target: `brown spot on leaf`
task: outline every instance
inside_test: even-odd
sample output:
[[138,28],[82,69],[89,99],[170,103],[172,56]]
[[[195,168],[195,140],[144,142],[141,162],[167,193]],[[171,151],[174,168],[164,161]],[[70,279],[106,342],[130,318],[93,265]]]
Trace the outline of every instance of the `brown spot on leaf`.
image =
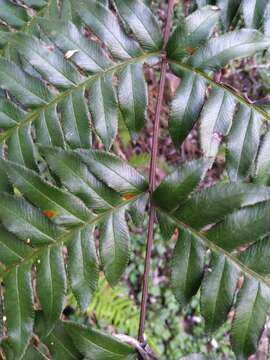
[[125,200],[130,200],[136,196],[132,193],[126,193],[122,195],[122,199]]
[[44,209],[43,214],[50,219],[55,217],[57,214],[56,212],[49,210],[45,210]]
[[191,47],[187,47],[185,50],[187,54],[192,55],[194,53],[195,49]]

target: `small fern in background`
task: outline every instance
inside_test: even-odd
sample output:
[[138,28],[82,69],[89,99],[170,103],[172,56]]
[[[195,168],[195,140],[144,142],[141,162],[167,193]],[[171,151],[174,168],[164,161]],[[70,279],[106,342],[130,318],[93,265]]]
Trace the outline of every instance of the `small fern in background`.
[[[90,304],[84,315],[89,317],[91,322],[101,329],[106,330],[112,333],[125,334],[135,338],[137,334],[137,330],[139,325],[139,308],[131,298],[126,286],[119,284],[113,288],[111,288],[105,278],[106,277],[101,277],[99,281],[97,289]],[[146,329],[147,340],[153,350],[158,353],[159,351],[154,336],[148,336],[149,332]],[[68,303],[75,308],[78,308],[74,296],[70,295]],[[79,319],[84,322],[86,318],[81,316],[79,310],[77,313],[70,318]]]
[[[100,328],[112,327],[116,332],[125,333],[131,336],[136,336],[136,332],[138,327],[139,319],[138,307],[135,304],[129,297],[126,287],[122,286],[119,284],[113,288],[111,288],[105,278],[101,277],[98,284],[97,289],[88,308],[86,309],[85,316],[89,316],[92,322],[96,324]],[[68,303],[75,308],[77,308],[77,304],[74,296],[70,295]],[[79,316],[79,310],[75,316]]]
[[102,327],[111,325],[120,333],[125,333],[131,336],[136,337],[139,321],[139,309],[130,298],[126,287],[118,285],[113,288],[110,287],[105,278],[100,278],[97,292],[94,294],[93,299],[90,305],[87,309],[87,315],[95,317],[98,326]]

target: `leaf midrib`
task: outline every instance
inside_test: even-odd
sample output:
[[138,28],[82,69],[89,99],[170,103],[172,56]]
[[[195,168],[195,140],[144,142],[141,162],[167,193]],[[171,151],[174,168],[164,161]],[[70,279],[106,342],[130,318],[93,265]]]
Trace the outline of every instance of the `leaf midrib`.
[[[186,39],[180,39],[184,41],[180,42],[179,40],[179,43],[175,46],[175,50],[171,52],[171,54],[172,56],[176,54],[178,53],[176,52],[182,51],[182,53],[185,49],[186,44],[187,46],[187,41],[191,39],[194,34],[194,33],[198,32],[200,28],[204,28],[204,23],[208,21],[210,18],[215,17],[216,14],[215,13],[211,13],[205,18],[204,22],[200,23],[199,24],[199,25],[195,27],[192,31],[187,33],[186,35]],[[178,25],[177,27],[175,30],[179,29],[178,28]],[[173,37],[174,33],[174,31],[172,35]],[[187,24],[186,25],[187,27]]]
[[[75,40],[73,39],[75,38],[69,37],[67,36],[65,31],[63,31],[59,34],[61,35],[70,42],[74,45],[74,49],[79,49],[85,56],[89,57],[94,64],[101,70],[99,71],[104,71],[105,69],[101,67],[91,55],[91,54],[86,51],[81,45],[80,47],[80,43]],[[59,46],[57,47],[61,50],[59,47]],[[90,43],[91,45],[91,42]]]
[[[149,30],[144,24],[144,22],[133,9],[129,6],[128,1],[126,4],[124,1],[124,4],[130,11],[138,20],[144,29],[146,33],[147,33],[149,37],[152,41],[155,47],[158,48],[159,46],[158,42],[157,44],[154,38]],[[135,36],[136,38],[136,34],[135,32]],[[139,39],[139,36],[138,37]]]
[[[227,259],[225,258],[223,263],[222,266],[222,271],[219,280],[218,284],[218,288],[216,292],[215,291],[214,302],[213,310],[211,314],[211,321],[210,323],[212,328],[213,328],[214,322],[217,317],[216,310],[217,312],[217,305],[219,298],[220,300],[220,295],[221,285],[223,281],[225,269]],[[220,269],[219,270],[220,272]]]
[[50,236],[52,235],[47,234],[41,229],[40,229],[35,225],[34,225],[25,217],[13,210],[15,209],[11,208],[8,208],[5,204],[3,207],[7,209],[5,210],[15,216],[16,218],[20,218],[29,225],[31,229],[35,229],[35,231],[43,236],[43,238],[47,238],[50,242],[50,245],[54,239]]
[[17,257],[21,259],[22,260],[24,259],[22,255],[21,257],[21,254],[18,253],[6,244],[0,240],[0,242],[1,246],[5,247],[7,249],[13,254]]
[[[253,116],[253,112],[251,111],[249,115],[249,117],[245,131],[244,137],[241,146],[241,148],[239,156],[237,165],[235,171],[236,169],[235,173],[238,178],[239,174],[239,171],[241,166],[242,160],[242,159],[244,156],[243,154],[244,150],[244,146],[246,143],[246,139],[248,135],[249,129],[250,131],[250,126],[252,126]],[[238,138],[239,140],[239,137]]]
[[[74,213],[68,209],[63,206],[62,203],[62,201],[60,199],[61,202],[57,202],[57,201],[52,198],[54,197],[49,197],[46,193],[39,189],[34,183],[27,179],[28,178],[23,175],[20,175],[30,188],[35,189],[33,190],[39,193],[39,194],[50,202],[54,204],[57,208],[61,208],[64,213],[68,214],[76,219],[80,222],[84,222],[84,219],[80,218],[76,213],[76,210],[74,210]],[[64,196],[65,195],[65,192],[62,190],[57,188],[51,184],[50,183],[46,183],[46,185],[50,187],[50,188],[60,192],[60,194]],[[25,191],[22,191],[22,193],[25,193]],[[25,197],[27,198],[27,194]],[[29,199],[31,201],[30,196]],[[69,194],[66,194],[67,195],[69,196]],[[75,201],[75,196],[74,199]]]
[[[88,284],[89,279],[89,275],[87,271],[87,262],[86,253],[83,248],[83,240],[84,240],[82,236],[82,232],[80,230],[79,234],[79,238],[80,254],[79,256],[82,260],[83,278],[83,282],[86,284]],[[90,233],[90,228],[89,231]],[[92,232],[92,229],[91,230]]]
[[80,142],[80,144],[83,144],[83,140],[81,135],[79,131],[78,120],[79,122],[77,114],[74,109],[74,100],[72,96],[71,95],[70,102],[72,110],[72,115],[75,121],[74,120],[75,130],[76,134]]
[[53,331],[51,334],[51,335],[54,339],[64,350],[65,351],[73,357],[71,358],[74,358],[76,360],[77,360],[77,359],[71,351],[65,346],[61,340],[62,339],[57,338],[57,337],[54,333]]
[[[104,350],[109,353],[115,355],[119,355],[124,356],[125,354],[121,353],[123,352],[118,352],[121,350],[116,351],[106,348],[106,346],[102,346],[98,344],[96,343],[98,342],[91,341],[88,337],[81,334],[81,336],[85,341],[86,339],[86,342],[91,344],[92,347],[93,345],[99,349],[103,352],[104,352]],[[126,354],[126,356],[127,355],[129,354]]]
[[[106,22],[103,22],[98,16],[97,17],[93,11],[90,15],[94,16],[98,23],[105,28],[116,41],[120,46],[120,47],[128,56],[129,57],[131,56],[128,51],[130,50],[126,48],[126,41],[127,39],[130,40],[130,38],[125,38],[125,33],[121,33],[121,31],[120,29],[119,38],[115,34],[115,33],[111,31],[111,29],[107,26]],[[100,36],[96,35],[99,39],[100,40],[103,42],[103,40]],[[90,29],[93,29],[93,27],[85,23]],[[120,38],[121,38],[125,39],[122,43],[119,39]],[[114,51],[109,50],[112,52]],[[103,6],[102,4],[101,6]]]
[[[103,119],[105,123],[106,133],[106,139],[109,138],[110,138],[110,125],[112,125],[110,119],[111,121],[110,117],[108,120],[109,112],[105,112],[105,107],[103,90],[104,90],[103,84],[99,81],[98,85],[100,88],[101,95],[100,100],[102,104],[102,105],[100,108],[100,109],[102,113],[102,119]],[[109,148],[112,144],[112,139],[110,139],[110,141]],[[95,120],[98,121],[98,119]],[[105,83],[104,85],[106,86]],[[106,142],[107,144],[107,139]],[[101,80],[100,78],[99,80]]]
[[48,281],[50,289],[49,294],[49,316],[48,316],[51,321],[50,322],[54,319],[52,319],[54,300],[54,293],[53,278],[51,260],[51,247],[48,247],[48,257],[49,277],[49,281]]
[[[226,94],[227,93],[223,92],[222,99],[222,100],[219,106],[217,114],[216,114],[214,123],[209,132],[212,136],[215,131],[216,126],[220,118],[221,113],[225,111],[223,110],[224,106]],[[208,139],[209,141],[207,145],[208,145],[208,150],[210,149],[211,151],[213,143],[213,138],[208,136]]]
[[[71,173],[76,177],[78,177],[83,184],[90,189],[95,193],[99,200],[103,201],[109,208],[113,208],[112,204],[110,203],[103,197],[102,196],[90,183],[86,181],[84,177],[77,171],[72,168],[72,167],[67,165],[65,161],[61,161],[61,162],[64,167],[68,169],[66,170]],[[88,171],[90,172],[89,169]]]
[[53,143],[52,135],[51,135],[49,127],[47,121],[46,113],[44,111],[43,114],[42,113],[40,114],[42,118],[42,115],[43,115],[44,119],[44,124],[46,127],[49,138],[50,144],[54,144]]
[[15,269],[16,273],[16,286],[15,284],[16,292],[16,299],[18,304],[17,308],[18,310],[19,326],[18,325],[20,335],[20,339],[22,338],[21,333],[22,335],[21,323],[22,321],[21,316],[22,312],[21,309],[20,292],[18,289],[19,285],[18,274],[18,267],[17,265]]
[[255,308],[258,298],[260,290],[260,282],[259,284],[258,282],[257,287],[256,295],[253,302],[252,303],[252,309],[249,313],[248,311],[249,316],[246,325],[243,330],[243,325],[241,326],[242,330],[241,329],[242,334],[241,339],[241,352],[244,352],[245,344],[246,346],[248,330],[252,327],[251,322],[254,312],[253,309]]
[[[6,77],[10,78],[13,82],[17,84],[17,85],[20,89],[22,93],[26,93],[30,94],[31,97],[36,98],[40,101],[45,104],[46,102],[46,100],[45,100],[38,95],[40,94],[36,94],[30,90],[25,87],[24,88],[24,84],[20,77],[16,76],[16,74],[14,73],[9,73],[5,72]],[[10,63],[13,65],[14,65],[14,63]]]
[[[141,186],[139,184],[135,184],[133,183],[125,177],[122,175],[121,175],[120,171],[118,174],[117,172],[114,168],[109,165],[111,164],[107,164],[103,166],[106,167],[111,171],[114,173],[124,181],[130,185],[134,188],[140,191],[141,191]],[[142,180],[146,181],[143,179],[142,179]],[[102,181],[101,178],[100,180]]]
[[[195,75],[193,79],[192,78],[192,82],[188,96],[188,98],[185,105],[184,112],[182,116],[184,117],[182,118],[186,118],[186,114],[188,109],[189,109],[192,98],[192,97],[194,94],[194,90],[196,89],[197,83],[198,78],[197,78],[196,74],[193,75]],[[180,84],[180,88],[181,90],[181,86]],[[198,98],[199,100],[199,95]]]
[[[233,46],[229,47],[226,48],[217,54],[208,58],[198,65],[200,67],[207,66],[210,60],[211,62],[214,59],[218,59],[228,52],[228,50],[233,50],[239,48],[241,48],[243,46],[248,46],[254,44],[254,42],[242,42],[239,44],[237,44]],[[265,45],[265,48],[267,48],[267,45]]]

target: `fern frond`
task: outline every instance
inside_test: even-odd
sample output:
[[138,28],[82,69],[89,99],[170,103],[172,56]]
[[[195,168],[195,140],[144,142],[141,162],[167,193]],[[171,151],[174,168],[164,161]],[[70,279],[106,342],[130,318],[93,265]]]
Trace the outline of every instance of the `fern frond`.
[[[60,320],[67,287],[71,289],[83,311],[87,308],[97,286],[99,270],[103,271],[110,285],[117,285],[129,260],[130,242],[127,214],[138,224],[143,217],[149,189],[146,179],[125,161],[109,152],[117,136],[119,117],[123,118],[132,138],[136,139],[144,125],[148,103],[144,70],[146,64],[158,64],[162,58],[162,83],[165,78],[165,69],[168,63],[176,75],[182,79],[171,106],[169,130],[174,143],[179,147],[199,119],[201,124],[201,145],[206,159],[187,163],[166,178],[150,197],[152,216],[156,205],[162,232],[168,240],[175,228],[180,229],[180,237],[176,246],[173,263],[173,284],[177,298],[185,305],[201,286],[202,310],[208,322],[207,329],[212,332],[224,321],[234,299],[237,280],[241,274],[245,283],[236,296],[236,314],[232,329],[232,345],[239,359],[246,359],[255,349],[270,301],[268,270],[262,251],[268,253],[269,215],[269,189],[261,185],[269,182],[268,136],[261,142],[262,126],[270,117],[265,110],[218,81],[215,73],[234,60],[251,56],[270,47],[266,25],[264,34],[251,28],[236,30],[211,38],[218,23],[220,11],[210,6],[198,10],[177,26],[166,47],[167,33],[164,41],[158,21],[144,0],[131,0],[99,1],[71,0],[57,1],[34,0],[16,1],[0,0],[1,13],[0,102],[0,188],[1,192],[0,215],[0,274],[4,290],[4,335],[1,345],[8,360],[26,359],[36,353],[30,340],[35,333],[55,359],[135,359],[136,353],[132,347],[92,328]],[[213,163],[223,138],[228,139],[226,165],[231,183],[218,185],[207,190],[195,191],[207,170]],[[247,27],[257,27],[265,7],[253,0],[252,16],[246,12],[246,1],[241,2]],[[221,8],[223,23],[228,26],[235,15],[236,6]],[[211,251],[210,271],[206,274],[204,259],[207,248]],[[254,259],[260,255],[263,259],[259,266]],[[241,182],[255,179],[256,185]],[[119,299],[118,306],[122,309],[126,304]],[[224,17],[225,8],[231,13]],[[221,286],[226,293],[222,298]],[[99,150],[91,148],[97,143]]]
[[[176,227],[179,231],[179,237],[174,252],[172,263],[172,283],[176,297],[182,306],[186,305],[200,288],[201,304],[201,310],[206,322],[206,329],[209,333],[213,333],[226,321],[229,311],[235,305],[235,317],[232,325],[231,342],[238,359],[245,359],[256,350],[265,321],[267,311],[270,305],[269,280],[267,276],[270,270],[269,264],[264,261],[264,257],[268,254],[269,243],[268,235],[270,231],[267,219],[269,211],[269,188],[251,184],[237,183],[231,184],[225,183],[216,185],[200,191],[195,191],[197,174],[190,166],[188,175],[184,178],[179,177],[172,182],[172,175],[163,181],[154,194],[154,198],[162,228],[164,222],[170,223],[170,236]],[[176,208],[174,201],[169,200],[164,208],[163,200],[165,188],[171,195],[184,190],[186,198]],[[187,187],[185,183],[187,176],[195,181],[193,187]],[[206,261],[206,250],[210,250],[211,257],[210,265]],[[245,284],[239,289],[238,283],[242,276]],[[180,167],[179,174],[184,173]],[[170,203],[172,208],[167,208]],[[168,237],[167,231],[164,236]]]

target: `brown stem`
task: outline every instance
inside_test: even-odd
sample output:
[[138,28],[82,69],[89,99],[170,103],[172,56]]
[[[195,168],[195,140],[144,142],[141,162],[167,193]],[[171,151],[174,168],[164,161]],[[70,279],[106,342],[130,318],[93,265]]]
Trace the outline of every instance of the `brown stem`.
[[[174,4],[174,0],[168,0],[167,14],[164,35],[163,53],[161,65],[161,71],[157,101],[155,114],[153,138],[151,153],[150,171],[149,178],[149,188],[150,198],[156,186],[156,175],[157,159],[158,145],[160,121],[160,116],[162,105],[166,75],[167,65],[167,59],[165,50],[170,34],[172,13]],[[150,209],[148,226],[147,245],[143,278],[143,284],[141,305],[140,312],[140,321],[138,339],[142,343],[144,340],[144,331],[147,307],[148,291],[148,285],[152,250],[153,246],[154,231],[155,213],[155,208],[150,201]]]

